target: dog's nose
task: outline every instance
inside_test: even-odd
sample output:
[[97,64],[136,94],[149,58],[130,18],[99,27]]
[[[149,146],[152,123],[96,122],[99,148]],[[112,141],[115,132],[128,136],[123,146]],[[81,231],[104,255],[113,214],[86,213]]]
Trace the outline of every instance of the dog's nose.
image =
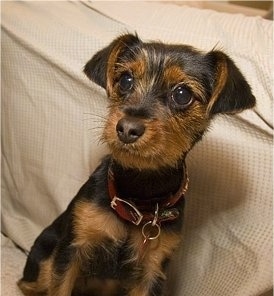
[[126,144],[132,143],[136,141],[144,134],[145,128],[145,127],[143,123],[140,119],[132,117],[127,117],[120,119],[117,124],[116,127],[117,134],[120,140],[121,141]]

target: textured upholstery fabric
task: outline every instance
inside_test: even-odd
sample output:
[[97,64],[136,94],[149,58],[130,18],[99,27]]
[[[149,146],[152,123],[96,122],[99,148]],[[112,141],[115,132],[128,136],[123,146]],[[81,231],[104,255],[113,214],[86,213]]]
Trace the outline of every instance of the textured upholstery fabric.
[[[236,116],[221,116],[216,119],[202,142],[198,144],[188,157],[188,164],[191,182],[188,194],[185,216],[184,241],[171,268],[170,296],[257,296],[271,288],[272,282],[272,105],[273,96],[272,22],[260,18],[225,14],[154,2],[45,2],[34,1],[30,2],[2,2],[2,232],[22,248],[28,250],[39,232],[55,218],[65,207],[94,169],[107,149],[98,141],[106,112],[106,98],[103,90],[89,81],[82,72],[85,62],[98,50],[110,42],[117,34],[136,31],[143,39],[190,44],[204,50],[209,50],[216,46],[231,55],[250,83],[257,100],[256,108]],[[15,289],[14,283],[18,278],[12,278],[3,295],[21,295]],[[11,261],[18,254],[7,252]]]

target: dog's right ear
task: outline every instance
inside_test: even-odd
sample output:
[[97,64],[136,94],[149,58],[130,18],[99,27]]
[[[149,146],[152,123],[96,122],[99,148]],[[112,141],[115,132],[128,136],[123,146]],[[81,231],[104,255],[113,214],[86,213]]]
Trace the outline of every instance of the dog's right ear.
[[115,64],[120,53],[125,50],[130,50],[131,47],[140,44],[141,42],[137,35],[129,34],[125,34],[112,41],[109,45],[98,52],[88,61],[84,68],[84,72],[88,78],[97,84],[106,89],[112,80],[113,76],[113,73],[115,69]]
[[214,66],[215,72],[214,90],[208,106],[208,113],[212,116],[219,113],[226,114],[234,114],[242,111],[249,108],[253,108],[256,104],[256,100],[253,94],[250,86],[241,72],[230,57],[224,53],[220,51],[211,51],[206,55]]

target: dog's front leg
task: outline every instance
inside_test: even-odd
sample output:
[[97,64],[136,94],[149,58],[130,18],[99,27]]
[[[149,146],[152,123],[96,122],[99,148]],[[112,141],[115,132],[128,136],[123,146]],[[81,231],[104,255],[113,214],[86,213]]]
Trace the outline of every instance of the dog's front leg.
[[138,266],[138,270],[142,270],[141,271],[140,275],[133,286],[129,290],[127,296],[167,296],[167,271],[171,256],[178,246],[181,240],[180,233],[162,230],[160,235],[157,239],[149,241],[144,250],[143,240],[143,236],[140,236],[136,231],[134,238],[135,244],[133,243],[136,254],[140,261],[140,266]]
[[52,274],[51,283],[48,292],[48,296],[70,296],[72,292],[77,277],[79,273],[79,262],[76,256],[76,249],[70,245],[69,246],[65,246],[58,249],[54,261],[54,266]]
[[[152,262],[151,258],[148,256],[143,263],[141,276],[140,277],[131,288],[126,296],[163,296],[167,294],[165,294],[166,288],[166,265],[162,263],[164,259],[157,261]],[[165,260],[167,262],[169,260]]]
[[161,278],[163,277],[158,277],[155,279],[156,278],[150,279],[144,278],[141,283],[139,282],[135,287],[131,289],[127,295],[130,296],[164,296],[165,286],[165,279]]

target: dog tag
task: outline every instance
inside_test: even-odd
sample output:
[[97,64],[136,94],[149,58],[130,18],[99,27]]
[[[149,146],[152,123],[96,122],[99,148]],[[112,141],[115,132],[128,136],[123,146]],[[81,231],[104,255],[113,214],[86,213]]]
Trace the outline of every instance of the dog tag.
[[180,214],[179,210],[176,208],[170,208],[172,209],[167,209],[162,211],[160,214],[160,219],[161,221],[174,220],[178,218]]

